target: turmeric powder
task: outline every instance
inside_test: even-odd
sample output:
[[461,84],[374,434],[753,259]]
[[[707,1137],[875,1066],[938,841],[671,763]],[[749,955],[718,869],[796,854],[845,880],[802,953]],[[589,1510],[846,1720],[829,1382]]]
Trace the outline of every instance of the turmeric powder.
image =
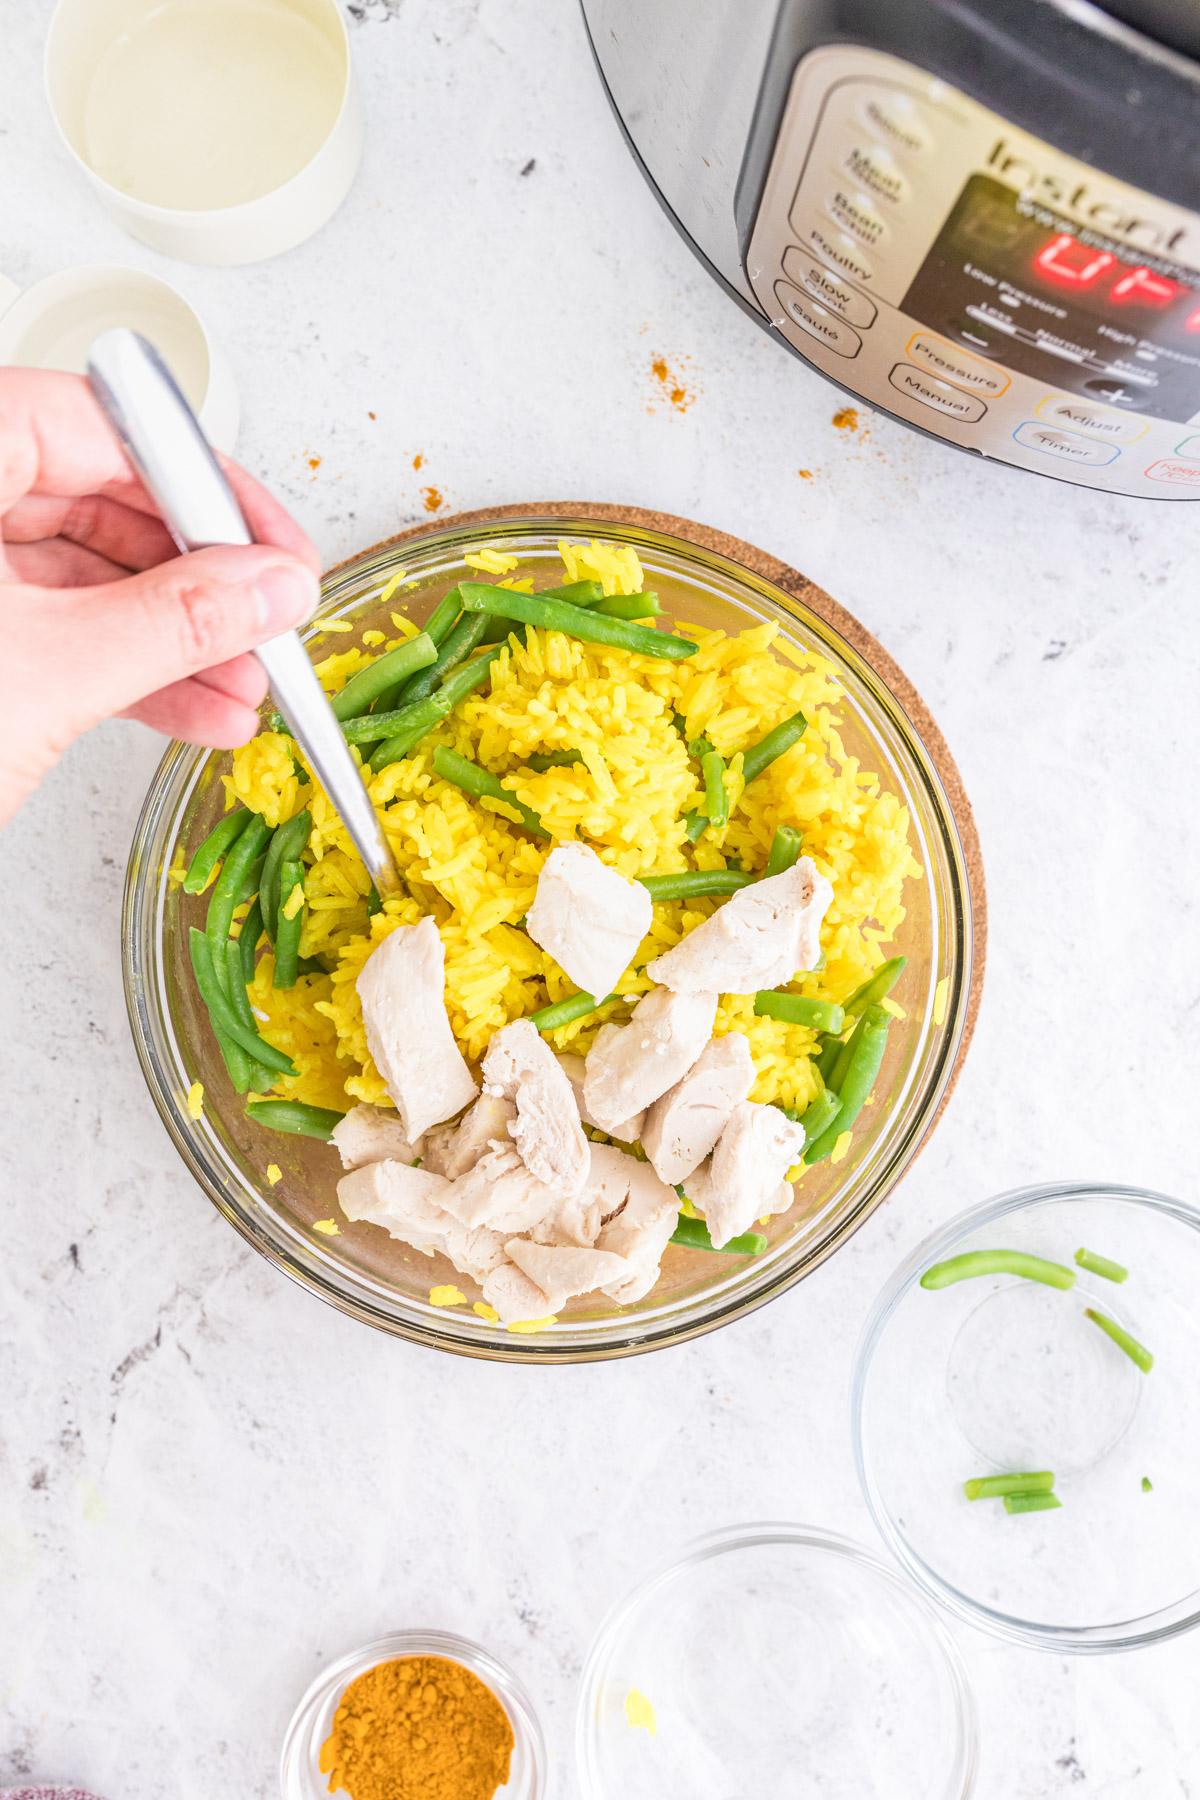
[[329,1793],[345,1792],[353,1800],[491,1800],[508,1781],[514,1738],[510,1720],[495,1694],[475,1674],[457,1662],[434,1656],[411,1656],[380,1663],[351,1682],[340,1699],[331,1732],[320,1753],[319,1770],[329,1776]]

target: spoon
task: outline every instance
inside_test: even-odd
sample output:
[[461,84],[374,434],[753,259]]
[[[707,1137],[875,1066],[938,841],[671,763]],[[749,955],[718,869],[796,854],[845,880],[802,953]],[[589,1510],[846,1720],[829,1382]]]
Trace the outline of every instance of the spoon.
[[[182,552],[217,545],[248,545],[255,542],[236,498],[193,412],[157,351],[135,331],[120,327],[103,333],[91,344],[87,374],[93,392]],[[267,674],[274,701],[347,829],[381,897],[399,891],[400,880],[385,834],[341,729],[297,633],[291,630],[261,645],[254,653]]]

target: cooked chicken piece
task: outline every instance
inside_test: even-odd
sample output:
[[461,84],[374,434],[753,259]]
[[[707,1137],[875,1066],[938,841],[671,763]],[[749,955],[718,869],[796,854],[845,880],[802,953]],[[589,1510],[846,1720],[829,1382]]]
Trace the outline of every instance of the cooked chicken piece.
[[636,1112],[654,1102],[686,1074],[702,1052],[711,1035],[718,998],[716,991],[677,994],[658,988],[640,999],[627,1026],[606,1025],[600,1030],[586,1060],[584,1091],[588,1114],[599,1128],[618,1136],[618,1127],[625,1128]]
[[628,1199],[619,1212],[604,1225],[596,1242],[596,1248],[623,1256],[631,1267],[631,1274],[604,1286],[604,1294],[619,1304],[631,1304],[649,1293],[658,1279],[662,1255],[677,1223],[680,1207],[679,1199],[673,1188],[661,1181],[648,1164],[624,1157],[631,1166]]
[[371,1222],[424,1255],[443,1254],[458,1271],[480,1282],[504,1260],[503,1236],[492,1230],[467,1228],[443,1206],[451,1185],[443,1176],[390,1159],[369,1164],[341,1178],[337,1189],[339,1204],[348,1220]]
[[526,926],[529,936],[547,952],[580,988],[600,1000],[613,991],[652,924],[653,905],[648,890],[608,867],[589,846],[573,843],[553,848],[541,870],[535,899],[528,911]]
[[410,1164],[420,1155],[420,1144],[410,1143],[395,1112],[360,1103],[350,1109],[333,1129],[332,1140],[339,1153],[344,1169],[353,1170],[372,1162],[389,1158]]
[[676,992],[742,994],[775,987],[812,968],[819,959],[819,929],[834,893],[808,857],[802,857],[792,869],[741,889],[669,951],[645,965],[648,976]]
[[787,1170],[801,1159],[805,1136],[803,1125],[793,1123],[778,1107],[745,1101],[736,1106],[709,1159],[687,1182],[688,1197],[704,1217],[712,1242],[717,1248],[751,1227],[757,1218],[787,1209],[792,1191],[783,1180]]
[[611,1146],[592,1143],[590,1147],[590,1164],[587,1182],[579,1195],[564,1199],[556,1211],[530,1230],[534,1241],[542,1244],[587,1247],[594,1245],[603,1223],[624,1206],[629,1193],[631,1172],[645,1166],[631,1156]]
[[[580,1112],[582,1122],[597,1129],[602,1129],[587,1111],[584,1094],[585,1073],[586,1067],[583,1057],[567,1052],[558,1052],[556,1058],[571,1084]],[[633,1143],[639,1141],[646,1114],[640,1110],[629,1119],[622,1122],[611,1130],[610,1135],[622,1142]]]
[[649,1109],[642,1135],[642,1146],[662,1181],[671,1185],[680,1183],[697,1168],[712,1149],[738,1103],[748,1098],[756,1073],[747,1038],[737,1031],[712,1039],[690,1071]]
[[516,1118],[509,1128],[511,1137],[530,1173],[565,1196],[579,1193],[587,1178],[589,1148],[571,1086],[552,1052],[533,1025],[524,1018],[502,1028],[490,1041],[482,1066],[485,1091],[493,1097],[516,1101]]
[[497,1144],[505,1147],[510,1141],[510,1125],[516,1120],[516,1106],[512,1101],[484,1092],[457,1123],[441,1125],[430,1131],[422,1142],[422,1165],[453,1180],[466,1174],[490,1148]]
[[570,1298],[630,1279],[635,1267],[625,1257],[596,1249],[540,1245],[521,1238],[513,1238],[504,1246],[508,1257],[545,1295],[550,1314],[557,1314]]
[[549,1297],[513,1264],[505,1261],[489,1274],[482,1284],[483,1300],[495,1309],[504,1324],[528,1322],[550,1318],[552,1311]]
[[540,1182],[526,1166],[514,1144],[496,1141],[467,1172],[452,1182],[443,1203],[449,1212],[469,1228],[485,1226],[505,1234],[527,1231],[557,1217],[564,1202],[560,1190]]
[[477,1094],[476,1084],[452,1034],[444,1003],[444,949],[434,919],[426,916],[417,926],[399,926],[371,952],[356,981],[371,1055],[398,1110],[405,1135],[412,1142],[430,1127],[459,1113]]

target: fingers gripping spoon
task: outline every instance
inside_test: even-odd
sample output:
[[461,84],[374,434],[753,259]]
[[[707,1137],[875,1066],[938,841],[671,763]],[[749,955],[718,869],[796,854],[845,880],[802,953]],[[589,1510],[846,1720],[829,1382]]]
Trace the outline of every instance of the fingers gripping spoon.
[[[237,500],[184,396],[154,348],[138,334],[123,327],[105,332],[93,343],[87,364],[91,387],[182,552],[218,545],[248,545],[254,541]],[[358,768],[298,635],[292,630],[258,647],[255,653],[268,676],[274,701],[347,829],[381,897],[399,890],[400,881],[386,838]]]

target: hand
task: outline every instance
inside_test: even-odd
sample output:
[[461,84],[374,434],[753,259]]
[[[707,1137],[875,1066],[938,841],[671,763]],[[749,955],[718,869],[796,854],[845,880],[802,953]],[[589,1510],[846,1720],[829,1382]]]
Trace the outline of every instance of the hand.
[[0,368],[0,821],[5,823],[75,738],[108,715],[131,717],[169,734],[222,749],[253,736],[267,682],[250,649],[307,619],[318,601],[319,559],[309,539],[270,494],[235,464],[225,470],[258,543],[253,547],[208,548],[181,557],[82,378],[64,374]]

